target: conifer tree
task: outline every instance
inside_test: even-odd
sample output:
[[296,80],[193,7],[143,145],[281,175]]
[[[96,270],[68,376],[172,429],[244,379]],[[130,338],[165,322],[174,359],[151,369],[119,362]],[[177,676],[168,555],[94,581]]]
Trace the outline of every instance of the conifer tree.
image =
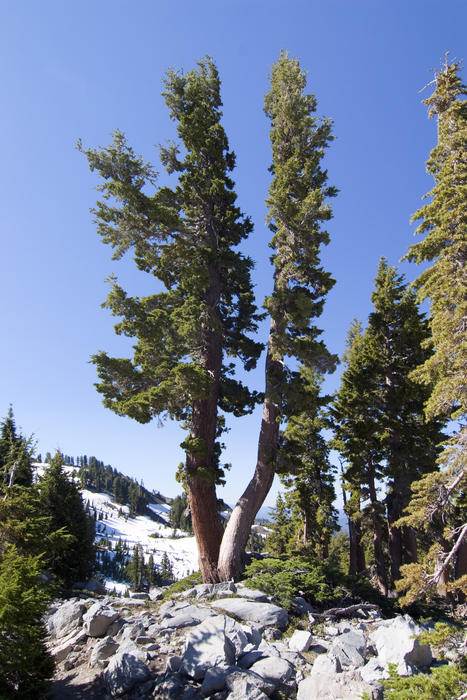
[[7,416],[3,421],[0,428],[0,472],[3,483],[11,485],[14,483],[25,486],[30,486],[32,482],[32,469],[31,465],[32,457],[32,441],[18,434],[14,418],[12,406],[10,406]]
[[[395,525],[409,501],[410,485],[423,474],[436,469],[437,446],[442,437],[441,424],[436,420],[425,421],[422,411],[429,392],[416,384],[410,377],[412,370],[432,352],[427,342],[429,335],[427,324],[419,310],[413,292],[407,289],[402,277],[383,258],[380,262],[372,296],[374,310],[370,315],[367,329],[363,335],[355,334],[348,355],[348,364],[334,408],[334,414],[337,421],[336,436],[340,443],[341,452],[348,462],[345,477],[353,489],[363,487],[362,496],[368,503],[366,510],[370,518],[373,537],[375,562],[380,588],[387,593],[389,580],[385,560],[385,515],[387,520],[389,564],[392,583],[398,579],[401,564],[413,562],[417,559],[416,539],[413,530],[407,527],[401,528]],[[377,494],[376,483],[384,479],[386,483],[385,509]]]
[[443,468],[438,476],[426,476],[415,486],[413,498],[404,521],[426,527],[430,519],[444,522],[442,538],[438,537],[425,561],[418,566],[405,569],[400,589],[426,591],[439,584],[445,593],[448,578],[457,580],[450,585],[467,591],[467,508],[465,502],[467,471],[467,253],[467,99],[467,87],[462,83],[459,62],[448,63],[447,56],[440,71],[435,71],[434,92],[424,102],[428,107],[428,117],[437,119],[438,141],[427,162],[427,171],[434,176],[435,186],[428,194],[430,201],[415,213],[413,219],[420,222],[415,234],[424,235],[424,239],[412,245],[405,257],[411,261],[429,264],[414,283],[420,300],[430,299],[429,321],[434,351],[413,374],[415,380],[433,389],[426,404],[426,414],[429,419],[440,414],[457,421],[457,428],[439,458]]
[[166,552],[164,552],[161,559],[160,570],[160,575],[163,582],[172,581],[174,580],[174,574],[173,567],[169,558]]
[[46,633],[41,619],[50,600],[50,593],[39,577],[43,566],[41,555],[33,556],[20,554],[15,546],[9,545],[0,556],[0,697],[4,699],[17,697],[26,700],[33,700],[44,697],[53,674],[54,664],[46,645]]
[[[328,397],[320,397],[322,377],[312,369],[302,368],[300,374],[300,392],[306,395],[307,410],[293,412],[283,433],[278,462],[278,472],[284,475],[280,477],[287,488],[287,501],[292,508],[298,511],[301,522],[300,533],[301,544],[305,547],[312,548],[317,556],[324,560],[328,557],[330,540],[337,525],[336,511],[332,504],[335,499],[334,480],[334,470],[329,460],[329,447],[322,431],[329,426],[322,413],[323,407],[328,401]],[[289,400],[289,407],[293,406],[293,402]],[[299,399],[303,403],[303,394]]]
[[334,420],[334,445],[339,451],[346,463],[344,471],[344,488],[350,494],[345,507],[349,520],[350,574],[359,574],[366,568],[362,540],[364,524],[371,523],[374,560],[378,585],[382,592],[388,593],[388,581],[384,550],[384,521],[382,504],[378,498],[376,483],[382,476],[380,463],[382,456],[378,438],[377,408],[375,395],[379,380],[373,370],[373,353],[369,350],[368,335],[361,332],[361,323],[354,321],[349,331],[346,352],[343,357],[346,367],[341,379],[341,386],[333,404],[332,413]]
[[272,68],[270,89],[265,98],[265,111],[271,122],[272,180],[267,201],[268,211],[267,220],[273,236],[270,245],[273,250],[274,280],[273,292],[264,304],[271,318],[265,372],[265,395],[256,469],[253,477],[231,514],[223,538],[219,561],[219,568],[223,579],[238,578],[242,572],[245,547],[255,517],[271,487],[277,465],[280,423],[287,413],[289,389],[300,382],[300,373],[293,362],[286,364],[288,358],[294,358],[298,366],[311,367],[318,373],[333,371],[336,361],[319,338],[321,331],[313,322],[321,313],[326,295],[335,282],[328,273],[322,269],[319,257],[321,247],[329,242],[329,234],[321,225],[332,217],[327,199],[336,195],[337,190],[327,184],[327,172],[320,166],[324,151],[332,139],[330,119],[319,120],[315,114],[317,105],[315,96],[305,93],[306,77],[298,62],[283,52]]
[[281,493],[277,493],[276,504],[271,514],[271,532],[267,537],[265,541],[265,548],[272,556],[278,556],[289,553],[295,541],[295,530],[292,518],[292,514],[285,501]]
[[234,249],[253,228],[238,208],[230,174],[236,164],[221,123],[220,79],[212,60],[206,58],[190,73],[170,71],[165,81],[164,97],[172,119],[176,122],[179,142],[161,150],[161,159],[168,172],[178,174],[178,183],[174,189],[155,187],[156,176],[153,168],[135,155],[120,132],[115,132],[113,144],[106,149],[85,151],[90,167],[101,175],[104,198],[96,207],[99,234],[115,249],[114,257],[119,258],[132,248],[138,268],[155,276],[166,290],[144,298],[129,297],[115,280],[105,305],[122,320],[116,325],[116,332],[136,339],[134,360],[111,358],[104,351],[94,357],[100,380],[97,386],[108,408],[144,423],[156,416],[167,416],[184,422],[189,435],[184,443],[186,462],[180,476],[188,492],[202,573],[205,581],[218,580],[217,563],[222,529],[217,510],[216,483],[222,480],[223,472],[219,462],[220,446],[217,441],[223,429],[217,408],[240,415],[252,409],[257,397],[233,377],[234,364],[229,358],[236,357],[248,370],[255,365],[262,346],[248,338],[257,325],[250,275],[252,261]]
[[71,481],[63,470],[63,459],[61,454],[57,453],[52,459],[50,464],[39,484],[41,509],[50,519],[50,531],[62,530],[68,537],[68,541],[61,551],[55,553],[51,562],[51,569],[67,586],[76,581],[87,580],[93,571],[95,554],[94,545],[94,528],[92,520],[86,512],[78,487]]

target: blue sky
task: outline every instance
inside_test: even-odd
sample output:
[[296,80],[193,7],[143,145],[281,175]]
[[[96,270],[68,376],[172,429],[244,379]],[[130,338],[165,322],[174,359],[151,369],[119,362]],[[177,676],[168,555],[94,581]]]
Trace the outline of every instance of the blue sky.
[[[336,138],[325,157],[330,182],[341,190],[332,204],[334,217],[329,226],[331,242],[321,255],[325,267],[337,279],[319,323],[330,351],[341,354],[352,317],[367,319],[374,276],[382,254],[395,265],[414,240],[410,218],[433,183],[423,165],[436,139],[436,124],[428,120],[419,90],[431,80],[430,68],[437,67],[447,50],[457,60],[467,56],[467,6],[464,0],[352,0],[303,1],[251,0],[157,0],[76,0],[0,2],[1,137],[0,186],[0,296],[2,304],[0,355],[0,416],[5,416],[10,402],[24,434],[35,433],[41,453],[58,448],[70,455],[92,454],[170,496],[181,491],[173,476],[183,454],[179,446],[184,434],[175,424],[143,426],[105,410],[93,386],[95,371],[88,358],[99,349],[123,356],[129,345],[113,335],[114,320],[100,306],[107,293],[105,279],[113,272],[130,294],[149,293],[151,282],[128,261],[112,262],[110,250],[98,239],[89,209],[96,201],[95,180],[75,146],[80,137],[86,146],[106,145],[114,128],[123,130],[133,148],[160,169],[156,145],[175,135],[160,93],[163,74],[169,67],[191,69],[203,55],[212,55],[220,71],[224,109],[223,122],[238,162],[234,176],[241,209],[254,220],[255,229],[244,249],[256,261],[255,284],[259,304],[271,288],[269,233],[264,223],[270,153],[267,121],[262,109],[270,68],[283,47],[308,71],[309,91],[317,94],[319,114],[333,119]],[[261,409],[251,416],[231,423],[224,460],[233,464],[222,496],[231,503],[240,495],[254,468]],[[251,385],[262,390],[263,363],[251,377]],[[410,282],[419,271],[406,263],[400,268]],[[328,391],[338,387],[338,372],[325,383]],[[277,484],[267,502],[274,504]],[[266,341],[267,326],[260,333]]]

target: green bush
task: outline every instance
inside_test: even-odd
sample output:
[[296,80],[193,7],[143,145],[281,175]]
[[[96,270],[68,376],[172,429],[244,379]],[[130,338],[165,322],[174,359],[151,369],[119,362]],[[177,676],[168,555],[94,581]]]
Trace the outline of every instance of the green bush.
[[419,674],[409,677],[401,677],[397,675],[395,665],[389,664],[390,678],[382,682],[384,689],[384,697],[393,700],[451,700],[451,698],[457,698],[467,691],[467,674],[455,665],[447,665],[434,668],[427,674]]
[[294,556],[287,558],[267,558],[253,561],[246,569],[246,585],[258,588],[274,598],[283,607],[290,608],[291,602],[295,596],[302,595],[312,603],[323,603],[327,600],[333,600],[338,593],[327,578],[325,567],[321,564],[304,557]]
[[202,583],[201,571],[196,571],[186,577],[175,582],[168,588],[164,594],[165,597],[169,597],[174,594],[180,593]]

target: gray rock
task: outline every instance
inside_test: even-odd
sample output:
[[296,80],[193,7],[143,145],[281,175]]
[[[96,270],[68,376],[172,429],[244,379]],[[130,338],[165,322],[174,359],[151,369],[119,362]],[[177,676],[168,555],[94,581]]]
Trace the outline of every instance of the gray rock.
[[120,617],[119,617],[111,623],[107,629],[107,635],[113,637],[119,633],[126,624],[125,620]]
[[63,669],[66,671],[73,669],[81,663],[83,662],[83,656],[82,651],[72,651],[66,658],[63,664]]
[[357,670],[343,672],[330,677],[327,673],[318,673],[312,674],[298,684],[297,700],[361,700],[362,695],[366,693],[373,699],[381,697],[380,690],[369,684],[364,682]]
[[276,641],[281,639],[283,635],[281,631],[281,630],[278,629],[274,627],[270,627],[264,630],[264,639],[268,641]]
[[188,634],[186,640],[186,648],[183,657],[180,672],[196,680],[201,680],[204,676],[209,667],[220,665],[233,665],[235,662],[235,647],[229,639],[226,632],[225,628],[221,628],[218,622],[214,623],[208,618]]
[[260,676],[260,677],[274,685],[275,690],[280,690],[280,686],[287,683],[291,679],[294,674],[294,668],[289,662],[279,657],[277,658],[267,657],[255,662],[250,668],[250,670]]
[[389,663],[402,664],[404,668],[408,668],[406,664],[420,668],[428,666],[432,663],[432,653],[429,645],[421,645],[414,637],[422,631],[409,615],[397,617],[379,625],[378,629],[369,635],[376,648],[380,665],[386,668]]
[[84,628],[87,634],[92,637],[100,637],[105,635],[111,623],[115,621],[119,616],[119,612],[116,610],[99,602],[95,602],[83,616]]
[[167,658],[166,665],[166,671],[169,673],[175,673],[179,671],[181,665],[182,659],[183,658],[177,655],[172,655]]
[[298,597],[293,598],[291,603],[293,612],[300,615],[312,614],[313,610],[312,606],[302,597],[298,596]]
[[308,651],[312,641],[312,636],[309,632],[302,630],[295,630],[292,636],[289,640],[289,649],[300,652],[304,652]]
[[143,662],[147,660],[147,653],[146,649],[141,647],[137,646],[133,640],[129,639],[125,639],[120,642],[118,650],[118,653],[121,654],[125,653],[134,656]]
[[227,667],[225,668],[217,666],[208,669],[204,677],[200,690],[201,695],[206,696],[211,695],[217,691],[220,691],[224,689],[226,685],[226,678],[232,671],[232,667]]
[[253,645],[256,649],[261,642],[262,640],[262,635],[260,629],[257,627],[244,624],[243,623],[242,627],[246,634],[249,643]]
[[238,597],[245,598],[250,601],[263,602],[269,602],[270,600],[269,596],[263,592],[259,590],[249,588],[239,584],[236,590],[236,594]]
[[144,601],[149,599],[149,597],[148,593],[135,591],[136,592],[130,591],[129,594],[131,599],[136,600],[142,600]]
[[237,661],[237,665],[241,668],[245,669],[249,669],[254,663],[265,657],[265,654],[261,651],[257,650],[253,650],[245,653],[240,656]]
[[84,644],[87,638],[87,634],[80,628],[79,628],[72,631],[68,636],[60,638],[60,643],[56,646],[51,646],[51,653],[56,663],[60,663],[69,656],[69,655],[75,648],[77,646]]
[[242,627],[242,625],[229,616],[221,615],[210,617],[210,624],[224,632],[235,648],[235,654],[237,658],[248,644],[248,639],[246,634]]
[[364,681],[368,683],[374,683],[380,680],[388,679],[389,675],[388,671],[382,667],[376,657],[372,657],[364,666],[359,669],[361,675]]
[[285,629],[288,623],[288,614],[286,610],[280,607],[270,603],[254,602],[247,600],[225,598],[214,601],[214,607],[246,621],[253,622],[264,629],[271,626]]
[[180,611],[189,607],[190,603],[185,601],[181,601],[167,600],[160,606],[158,611],[160,618],[172,617],[180,612]]
[[357,668],[364,665],[365,661],[366,641],[365,636],[360,632],[350,631],[340,635],[335,639],[330,651],[335,657],[339,659],[342,668]]
[[312,670],[310,675],[315,675],[319,674],[331,676],[342,671],[342,669],[340,661],[337,657],[330,653],[324,654],[317,657],[313,664]]
[[141,620],[135,622],[127,621],[122,631],[121,636],[122,640],[126,639],[130,639],[134,640],[140,636],[144,635],[146,631],[144,624]]
[[274,684],[267,681],[251,671],[235,670],[226,677],[226,686],[230,692],[228,696],[228,700],[264,700],[274,692]]
[[197,625],[205,619],[215,615],[213,611],[208,608],[192,605],[190,605],[185,607],[179,612],[172,617],[167,617],[163,619],[160,625],[160,629],[178,629],[189,626]]
[[104,674],[104,680],[107,687],[113,696],[117,696],[127,692],[137,683],[145,682],[151,674],[149,669],[145,663],[135,656],[126,652],[120,652],[111,658],[108,666]]
[[57,638],[67,636],[81,626],[83,614],[86,608],[80,600],[72,599],[61,604],[58,608],[46,621],[47,630],[50,635]]
[[198,691],[194,689],[192,685],[184,678],[178,674],[172,674],[156,686],[154,693],[154,697],[158,698],[158,700],[199,700],[200,696]]
[[99,641],[94,647],[91,654],[89,664],[92,667],[97,665],[102,666],[107,659],[114,654],[115,654],[119,646],[117,642],[112,637],[108,636]]
[[149,588],[149,599],[152,601],[157,601],[162,599],[163,595],[164,589],[160,587],[153,586]]

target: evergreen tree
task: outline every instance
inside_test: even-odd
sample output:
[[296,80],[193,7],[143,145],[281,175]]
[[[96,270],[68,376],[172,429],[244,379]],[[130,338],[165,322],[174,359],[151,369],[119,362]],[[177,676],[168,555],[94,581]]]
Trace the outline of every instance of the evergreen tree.
[[126,568],[126,573],[131,581],[133,590],[137,591],[141,590],[143,581],[145,568],[144,563],[144,557],[141,545],[138,544],[133,547],[133,553],[131,559]]
[[156,416],[166,415],[185,422],[189,435],[183,444],[186,451],[186,463],[181,476],[188,493],[204,581],[217,581],[217,562],[222,529],[217,510],[216,483],[223,479],[219,462],[220,447],[216,440],[223,428],[217,408],[239,415],[252,410],[257,397],[232,376],[235,365],[226,359],[232,355],[249,369],[255,365],[262,346],[247,337],[257,326],[250,274],[252,261],[234,249],[253,228],[235,204],[236,197],[230,175],[236,162],[221,123],[220,82],[216,68],[210,59],[203,59],[196,70],[187,73],[170,71],[166,78],[164,96],[172,119],[176,122],[180,144],[161,149],[161,159],[169,172],[178,174],[178,185],[172,190],[165,186],[147,194],[155,185],[155,171],[135,155],[120,132],[115,132],[113,144],[108,149],[85,151],[90,167],[102,176],[104,200],[98,203],[96,213],[99,233],[114,249],[116,259],[132,248],[138,268],[154,275],[165,287],[165,291],[141,299],[129,297],[114,280],[105,305],[121,319],[115,330],[136,339],[134,360],[110,358],[104,351],[94,357],[100,380],[97,386],[108,408],[144,423]]
[[[332,217],[327,199],[336,195],[337,190],[327,184],[327,172],[320,166],[324,151],[332,139],[331,122],[326,119],[320,121],[315,115],[317,102],[313,95],[305,93],[306,77],[296,60],[281,52],[279,60],[273,65],[270,89],[265,98],[265,111],[271,122],[272,164],[270,168],[273,176],[267,200],[269,227],[273,235],[270,245],[273,250],[274,284],[272,295],[264,303],[271,318],[266,361],[266,382],[263,415],[259,438],[257,463],[254,475],[231,515],[223,539],[219,562],[222,579],[238,578],[242,571],[245,547],[254,519],[272,484],[277,464],[281,418],[291,414],[287,409],[290,387],[300,382],[300,373],[296,366],[312,367],[317,372],[322,373],[334,370],[336,361],[319,338],[321,332],[312,321],[322,313],[325,297],[335,282],[320,264],[319,251],[329,240],[328,232],[321,225]],[[287,358],[294,358],[290,364],[286,364]],[[300,412],[307,409],[302,405]]]
[[25,486],[30,486],[32,482],[32,466],[31,468],[32,455],[31,438],[29,440],[18,434],[14,418],[12,407],[10,406],[7,416],[3,421],[0,428],[0,473],[3,483],[12,485],[14,483]]
[[410,485],[423,474],[435,470],[439,444],[443,437],[440,421],[433,419],[424,421],[424,405],[429,395],[429,387],[421,387],[410,377],[413,369],[432,354],[427,323],[418,308],[414,293],[406,287],[402,277],[382,259],[377,273],[375,290],[372,296],[374,311],[370,314],[368,331],[369,349],[375,362],[373,371],[377,374],[379,386],[377,392],[376,409],[380,412],[378,436],[383,458],[383,473],[387,480],[386,502],[389,539],[388,543],[392,578],[393,582],[399,578],[401,564],[417,561],[417,548],[415,534],[412,528],[400,528],[395,525],[409,501]]
[[160,575],[162,582],[173,581],[174,579],[174,574],[173,567],[168,556],[166,552],[164,552],[161,559],[160,570]]
[[269,553],[274,556],[278,556],[289,553],[292,548],[295,541],[295,532],[296,532],[292,518],[292,514],[280,492],[276,500],[276,505],[271,514],[271,533],[267,536],[264,546]]
[[34,700],[45,697],[54,668],[53,660],[47,650],[45,641],[46,633],[41,619],[50,600],[50,592],[39,578],[43,566],[41,556],[23,555],[13,546],[8,546],[0,557],[0,697],[5,699],[16,697],[26,700]]
[[443,468],[438,478],[426,477],[417,484],[408,512],[411,521],[425,527],[432,516],[444,523],[442,540],[437,541],[423,565],[405,570],[405,581],[400,588],[427,590],[434,584],[441,586],[441,592],[446,591],[445,585],[449,578],[459,581],[451,585],[467,592],[467,507],[465,501],[467,473],[467,345],[466,337],[467,323],[467,161],[465,156],[467,141],[467,87],[461,82],[459,62],[448,63],[447,56],[444,65],[435,74],[433,94],[425,100],[429,116],[437,118],[438,140],[427,163],[427,171],[434,176],[435,186],[428,194],[431,200],[416,212],[413,219],[420,222],[415,234],[426,234],[423,240],[411,246],[405,258],[418,263],[430,263],[414,283],[420,300],[430,298],[429,324],[435,352],[412,375],[423,385],[433,387],[425,408],[428,418],[441,414],[457,421],[458,428],[448,442],[440,458]]
[[[279,470],[282,474],[281,478],[287,489],[287,502],[299,512],[301,521],[300,536],[303,547],[312,547],[315,554],[323,560],[328,557],[330,540],[333,532],[337,527],[337,515],[332,503],[335,499],[334,480],[334,469],[329,461],[329,447],[322,433],[327,424],[321,409],[327,402],[327,397],[320,397],[321,376],[312,369],[308,370],[302,367],[300,375],[300,391],[307,395],[307,410],[292,414],[283,433],[279,458]],[[303,395],[299,400],[303,403]]]
[[175,529],[180,529],[191,534],[193,532],[188,502],[186,494],[183,494],[174,498],[171,504],[169,517],[171,526]]
[[344,471],[344,491],[350,495],[346,496],[345,510],[349,520],[349,538],[350,558],[349,573],[355,575],[361,573],[366,566],[362,540],[364,525],[371,525],[374,560],[378,587],[387,594],[388,586],[386,563],[384,553],[384,524],[383,509],[378,497],[376,483],[382,476],[380,461],[382,456],[378,438],[378,413],[375,396],[379,381],[373,369],[373,355],[368,342],[368,334],[363,335],[359,321],[354,321],[349,331],[346,352],[343,358],[346,366],[341,379],[341,386],[333,404],[332,413],[334,420],[334,447],[339,450],[346,464]]
[[40,492],[40,501],[43,511],[50,519],[50,531],[62,529],[70,537],[68,546],[61,551],[56,553],[51,564],[53,571],[67,586],[78,580],[87,580],[93,571],[95,553],[94,546],[94,529],[92,520],[87,514],[78,487],[71,481],[63,470],[63,459],[61,453],[56,453],[39,484]]
[[[385,559],[385,514],[387,520],[389,562],[392,582],[398,579],[401,564],[416,561],[417,551],[414,531],[409,527],[400,528],[396,524],[409,500],[410,484],[422,475],[436,468],[437,446],[442,437],[440,421],[434,420],[425,422],[423,408],[428,394],[410,378],[412,370],[432,351],[426,343],[429,336],[427,324],[419,310],[413,292],[407,289],[402,277],[382,259],[379,266],[372,300],[374,305],[366,331],[362,336],[354,329],[340,390],[334,406],[335,432],[339,448],[348,465],[344,476],[354,495],[360,487],[362,497],[368,504],[365,509],[369,519],[373,536],[375,567],[380,588],[387,593],[389,580]],[[376,484],[383,479],[386,483],[385,513],[381,502],[378,498]]]

